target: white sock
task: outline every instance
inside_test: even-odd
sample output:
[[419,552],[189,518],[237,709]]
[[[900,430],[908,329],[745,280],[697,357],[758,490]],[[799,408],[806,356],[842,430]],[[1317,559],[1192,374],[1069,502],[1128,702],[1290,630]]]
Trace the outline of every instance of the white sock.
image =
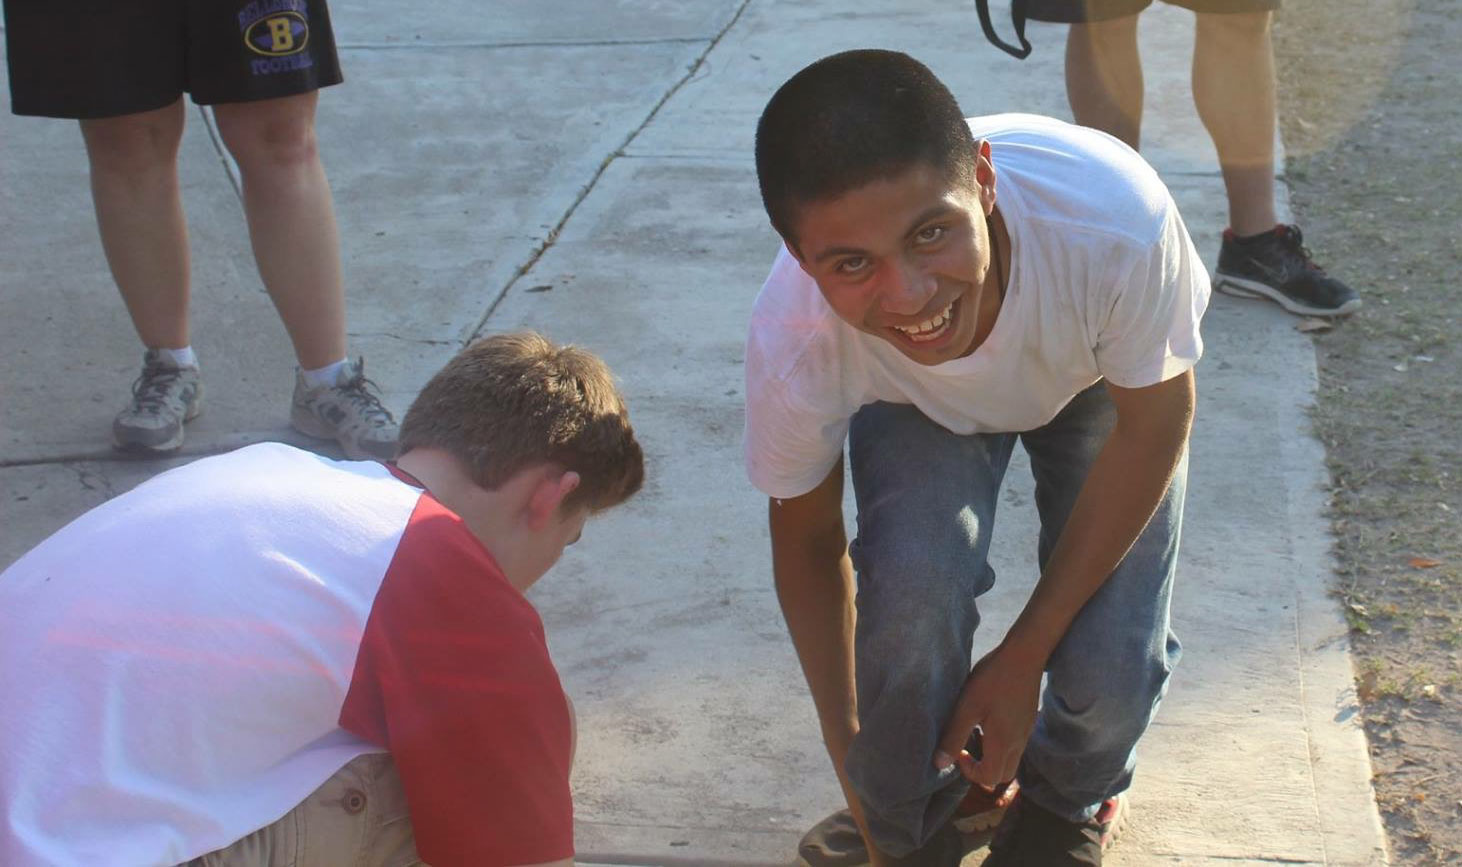
[[195,368],[199,366],[193,348],[189,345],[178,349],[163,348],[156,350],[158,358],[175,368]]
[[311,389],[335,385],[339,383],[341,375],[349,364],[348,358],[343,358],[336,362],[319,368],[302,370],[302,376],[307,387]]

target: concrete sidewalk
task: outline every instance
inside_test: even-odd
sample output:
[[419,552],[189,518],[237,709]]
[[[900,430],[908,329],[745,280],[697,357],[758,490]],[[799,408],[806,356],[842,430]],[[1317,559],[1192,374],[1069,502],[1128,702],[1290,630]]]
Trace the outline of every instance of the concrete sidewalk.
[[[973,7],[922,0],[565,0],[559,3],[437,1],[411,17],[384,0],[354,0],[333,10],[348,82],[322,95],[319,134],[340,212],[354,345],[398,412],[431,372],[473,335],[528,327],[598,350],[621,375],[651,466],[645,492],[628,507],[597,521],[534,594],[581,722],[576,788],[580,860],[620,863],[789,863],[801,832],[841,802],[772,590],[763,504],[740,467],[742,352],[748,310],[777,246],[760,208],[750,154],[755,118],[775,87],[812,59],[849,47],[905,49],[933,67],[972,114],[1017,110],[1067,116],[1061,72],[1062,28],[1032,24],[1033,58],[1017,63],[983,41]],[[1186,655],[1139,763],[1132,824],[1108,863],[1374,865],[1386,860],[1342,622],[1326,588],[1330,572],[1322,449],[1307,432],[1315,376],[1312,346],[1275,307],[1216,296],[1208,317],[1175,624]],[[108,448],[108,425],[135,373],[139,352],[96,241],[81,141],[73,123],[0,116],[0,335],[7,359],[0,387],[0,562],[5,564],[84,509],[183,459],[264,439],[299,440],[286,429],[292,365],[288,342],[258,282],[230,169],[196,111],[184,142],[183,173],[194,251],[194,336],[209,387],[208,405],[177,460],[119,461]],[[1191,15],[1160,5],[1143,18],[1148,97],[1146,153],[1172,187],[1201,251],[1215,256],[1226,209],[1211,146],[1192,109],[1187,84]],[[993,558],[1001,582],[982,602],[981,650],[1001,635],[1034,581],[1035,523],[1026,464],[1011,467]]]

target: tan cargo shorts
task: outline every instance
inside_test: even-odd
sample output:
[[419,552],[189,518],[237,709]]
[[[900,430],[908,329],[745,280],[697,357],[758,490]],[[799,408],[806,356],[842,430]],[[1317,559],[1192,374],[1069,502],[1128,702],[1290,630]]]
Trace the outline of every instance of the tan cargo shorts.
[[390,754],[379,753],[359,756],[344,766],[307,798],[279,820],[221,849],[187,862],[186,867],[336,867],[345,863],[357,867],[413,867],[424,864],[417,855],[403,789]]
[[[1063,23],[1094,22],[1128,17],[1139,13],[1152,4],[1153,0],[1023,0],[1024,16],[1030,20]],[[1162,0],[1168,4],[1182,7],[1198,13],[1228,14],[1233,13],[1249,13],[1278,10],[1282,0]]]

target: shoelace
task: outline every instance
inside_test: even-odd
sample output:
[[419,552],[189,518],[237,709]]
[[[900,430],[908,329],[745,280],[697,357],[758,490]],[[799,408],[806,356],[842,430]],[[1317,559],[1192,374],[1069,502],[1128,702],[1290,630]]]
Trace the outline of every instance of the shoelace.
[[392,418],[372,389],[379,392],[379,386],[358,370],[355,376],[336,388],[355,406],[360,409],[363,417],[368,419],[374,427],[382,427],[392,422]]
[[154,414],[161,412],[167,405],[168,393],[183,373],[181,369],[162,367],[146,367],[132,385],[133,401],[139,409]]
[[1297,225],[1282,225],[1278,231],[1281,243],[1299,256],[1308,269],[1324,274],[1324,268],[1313,260],[1310,250],[1304,245],[1302,232]]

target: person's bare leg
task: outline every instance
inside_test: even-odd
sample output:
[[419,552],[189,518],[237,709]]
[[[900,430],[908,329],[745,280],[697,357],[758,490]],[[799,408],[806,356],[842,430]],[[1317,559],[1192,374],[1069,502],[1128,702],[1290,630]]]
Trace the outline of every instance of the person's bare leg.
[[1138,14],[1115,19],[1071,25],[1068,34],[1065,67],[1066,84],[1069,103],[1076,123],[1104,131],[1120,139],[1135,149],[1139,146],[1144,93],[1144,84],[1137,39]]
[[101,241],[111,271],[141,342],[149,349],[180,349],[188,346],[189,264],[188,238],[179,185],[177,159],[184,123],[184,106],[181,99],[166,108],[117,117],[79,121],[89,158],[91,185]]
[[1231,228],[1240,237],[1270,231],[1275,225],[1274,143],[1276,131],[1276,85],[1270,33],[1270,12],[1253,13],[1198,13],[1192,73],[1194,102],[1217,150],[1228,196]]
[[312,93],[255,102],[216,105],[214,111],[220,135],[240,167],[246,216],[259,273],[287,329],[301,368],[322,368],[346,357],[344,288],[338,234],[330,189],[316,145],[314,118],[317,94]]

